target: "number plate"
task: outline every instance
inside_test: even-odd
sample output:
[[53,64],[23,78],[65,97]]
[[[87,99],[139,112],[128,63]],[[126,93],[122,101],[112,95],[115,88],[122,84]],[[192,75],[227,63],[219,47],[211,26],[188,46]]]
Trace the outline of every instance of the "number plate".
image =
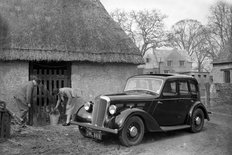
[[89,137],[100,140],[102,140],[102,135],[101,131],[89,130],[88,128],[86,131],[86,136]]

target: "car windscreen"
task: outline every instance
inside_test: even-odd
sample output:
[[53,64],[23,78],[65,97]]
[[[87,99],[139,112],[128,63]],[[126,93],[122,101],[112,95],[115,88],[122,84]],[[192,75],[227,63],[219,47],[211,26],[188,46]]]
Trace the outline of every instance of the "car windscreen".
[[136,77],[128,79],[127,83],[125,87],[124,91],[141,90],[143,90],[153,92],[157,94],[160,94],[160,92],[163,81],[162,79],[154,78],[147,78]]

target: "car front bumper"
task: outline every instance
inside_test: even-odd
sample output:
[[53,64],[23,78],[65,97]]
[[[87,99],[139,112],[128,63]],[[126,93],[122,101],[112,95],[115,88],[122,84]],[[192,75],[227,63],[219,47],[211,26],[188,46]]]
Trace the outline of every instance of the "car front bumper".
[[71,124],[76,125],[77,125],[88,128],[100,131],[108,132],[109,133],[118,134],[118,129],[113,129],[97,126],[95,126],[89,123],[85,123],[81,122],[71,121]]

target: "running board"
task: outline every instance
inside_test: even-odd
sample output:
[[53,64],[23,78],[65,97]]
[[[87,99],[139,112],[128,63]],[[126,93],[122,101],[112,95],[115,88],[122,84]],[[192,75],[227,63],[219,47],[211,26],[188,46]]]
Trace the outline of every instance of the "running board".
[[177,126],[163,126],[159,127],[164,131],[168,131],[177,130],[183,129],[190,128],[190,125],[179,125]]

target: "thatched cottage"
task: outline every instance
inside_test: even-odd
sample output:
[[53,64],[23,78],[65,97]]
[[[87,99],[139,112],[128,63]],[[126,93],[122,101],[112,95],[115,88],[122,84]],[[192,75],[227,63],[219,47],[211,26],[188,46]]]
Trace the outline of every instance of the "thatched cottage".
[[[125,33],[111,18],[99,0],[77,0],[73,1],[65,0],[0,0],[0,99],[7,100],[11,97],[12,92],[22,83],[29,80],[32,74],[40,77],[45,88],[50,92],[56,88],[67,86],[82,89],[85,100],[93,99],[96,95],[121,91],[125,82],[128,77],[137,73],[137,65],[143,62],[142,57],[137,47]],[[38,111],[44,110],[44,108],[49,102],[44,92],[38,89],[35,103]]]

